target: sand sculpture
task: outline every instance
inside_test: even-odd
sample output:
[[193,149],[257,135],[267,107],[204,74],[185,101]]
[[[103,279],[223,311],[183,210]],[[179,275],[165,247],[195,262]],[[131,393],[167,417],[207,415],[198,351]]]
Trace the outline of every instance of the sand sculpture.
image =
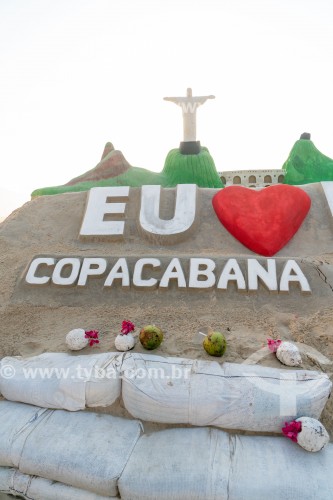
[[[296,491],[301,498],[329,500],[332,489],[333,446],[327,442],[332,426],[333,403],[330,396],[333,349],[332,289],[333,184],[319,168],[315,182],[298,186],[278,185],[250,193],[243,187],[224,188],[207,148],[192,154],[178,148],[170,152],[161,175],[132,167],[109,143],[97,167],[64,186],[35,191],[33,200],[15,212],[0,225],[1,328],[0,393],[0,491],[36,499],[171,499],[294,499]],[[285,367],[267,345],[268,336],[274,343],[281,339],[298,347],[300,366]],[[212,357],[203,348],[203,337],[213,331],[223,334],[222,358]],[[145,326],[163,331],[163,342],[157,341],[155,351],[147,351],[137,337]],[[68,350],[65,340],[67,333],[81,328],[81,340],[88,345],[77,353]],[[115,352],[116,337],[127,333],[134,335],[128,352]],[[186,134],[183,142],[197,142],[192,123]],[[301,138],[300,148],[314,152],[308,138]],[[298,433],[301,441],[310,451],[297,446]]]

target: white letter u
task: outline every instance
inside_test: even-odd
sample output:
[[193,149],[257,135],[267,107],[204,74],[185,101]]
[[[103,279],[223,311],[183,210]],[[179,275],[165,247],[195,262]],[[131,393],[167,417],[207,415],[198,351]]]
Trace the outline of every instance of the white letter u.
[[161,187],[157,185],[142,186],[141,197],[140,223],[142,228],[149,233],[162,236],[171,235],[175,235],[186,232],[194,224],[196,213],[196,202],[197,186],[194,184],[179,184],[177,188],[174,217],[171,219],[161,219],[159,215],[160,209],[160,201]]

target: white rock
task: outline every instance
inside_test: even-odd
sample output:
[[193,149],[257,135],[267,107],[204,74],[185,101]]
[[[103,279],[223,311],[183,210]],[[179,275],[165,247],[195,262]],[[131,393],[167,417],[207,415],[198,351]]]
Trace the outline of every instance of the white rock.
[[135,344],[135,339],[131,333],[127,334],[118,334],[115,340],[115,346],[118,351],[127,351],[133,348]]
[[328,443],[330,438],[328,433],[324,426],[318,420],[308,417],[302,417],[295,420],[302,423],[302,428],[301,432],[297,434],[297,442],[300,446],[306,450],[311,452],[315,452],[319,451],[325,447]]
[[85,337],[85,330],[81,328],[76,329],[72,330],[66,335],[66,343],[69,349],[74,350],[80,350],[84,348],[88,345],[89,341],[89,339]]
[[280,362],[287,366],[300,366],[302,362],[301,356],[298,347],[293,344],[289,342],[282,342],[278,348],[276,352],[276,356]]

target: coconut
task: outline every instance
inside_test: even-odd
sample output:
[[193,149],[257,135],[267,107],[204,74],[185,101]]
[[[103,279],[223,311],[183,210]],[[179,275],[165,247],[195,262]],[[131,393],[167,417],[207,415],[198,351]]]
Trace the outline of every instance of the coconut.
[[148,350],[152,350],[156,348],[160,345],[163,340],[163,334],[162,330],[154,325],[148,325],[141,329],[139,336],[140,341],[143,347]]
[[118,334],[115,340],[115,346],[118,351],[127,351],[132,349],[135,345],[135,339],[131,333],[127,333],[129,334]]
[[328,443],[330,438],[328,433],[324,426],[318,420],[308,417],[302,417],[297,419],[296,418],[296,422],[301,422],[302,426],[301,431],[297,435],[297,442],[301,447],[310,452],[315,452],[319,451],[325,447]]
[[220,332],[210,331],[206,337],[203,341],[203,346],[206,352],[210,355],[219,357],[223,355],[226,349],[227,344],[225,336],[221,333]]
[[81,328],[77,328],[79,329],[74,329],[69,332],[66,336],[66,343],[69,349],[72,350],[80,350],[84,348],[88,345],[90,339],[85,337],[85,330]]

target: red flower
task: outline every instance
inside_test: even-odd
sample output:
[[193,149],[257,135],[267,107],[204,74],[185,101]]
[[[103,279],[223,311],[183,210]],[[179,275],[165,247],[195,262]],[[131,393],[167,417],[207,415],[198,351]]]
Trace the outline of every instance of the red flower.
[[301,432],[302,428],[302,423],[297,421],[292,421],[288,423],[286,421],[285,423],[285,427],[282,428],[282,431],[285,436],[292,440],[292,441],[297,443],[297,434]]
[[278,340],[270,339],[268,337],[267,341],[268,347],[271,351],[275,353],[280,345],[281,345],[282,342],[279,338]]
[[89,344],[91,348],[94,344],[98,344],[99,343],[98,336],[99,335],[98,331],[94,330],[90,331],[86,331],[85,334],[85,338],[86,338],[90,339]]
[[125,320],[122,322],[122,326],[121,333],[124,335],[126,335],[135,329],[135,326],[131,321]]
[[99,344],[99,340],[91,339],[90,338],[89,344],[91,348],[94,344]]

